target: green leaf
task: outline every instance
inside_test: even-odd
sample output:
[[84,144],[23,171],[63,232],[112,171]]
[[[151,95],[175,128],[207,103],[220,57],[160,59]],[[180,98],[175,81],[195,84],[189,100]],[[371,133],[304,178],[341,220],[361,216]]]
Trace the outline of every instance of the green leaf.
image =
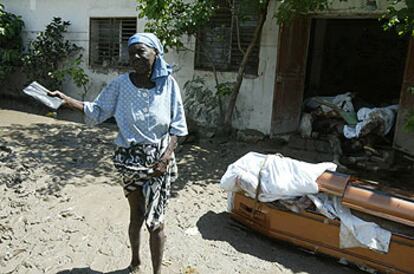
[[24,64],[23,69],[30,80],[35,80],[40,81],[52,89],[60,89],[63,81],[68,78],[72,79],[75,84],[79,87],[84,86],[88,83],[89,79],[81,67],[82,59],[81,52],[82,48],[64,39],[64,35],[70,25],[70,21],[65,21],[58,17],[54,17],[49,25],[47,25],[45,31],[39,33],[34,41],[29,45],[28,52],[23,59]]
[[411,113],[407,120],[407,121],[404,127],[405,130],[410,132],[414,132],[414,113]]

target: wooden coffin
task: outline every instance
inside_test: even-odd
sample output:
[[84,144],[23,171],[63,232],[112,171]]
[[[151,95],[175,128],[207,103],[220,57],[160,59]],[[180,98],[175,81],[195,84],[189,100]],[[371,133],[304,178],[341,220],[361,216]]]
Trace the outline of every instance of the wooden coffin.
[[274,206],[273,204],[257,202],[241,193],[235,193],[234,198],[231,217],[251,228],[272,238],[285,241],[309,250],[316,253],[323,253],[338,258],[343,258],[352,263],[365,266],[371,268],[387,273],[414,273],[414,238],[401,234],[393,233],[388,253],[384,254],[373,251],[366,248],[357,248],[341,249],[339,246],[339,221],[331,220],[319,214],[306,211],[298,214]]
[[329,194],[341,197],[342,205],[349,208],[375,216],[406,225],[414,228],[414,195],[408,192],[388,187],[372,182],[368,182],[340,173],[325,172],[316,180],[320,191]]

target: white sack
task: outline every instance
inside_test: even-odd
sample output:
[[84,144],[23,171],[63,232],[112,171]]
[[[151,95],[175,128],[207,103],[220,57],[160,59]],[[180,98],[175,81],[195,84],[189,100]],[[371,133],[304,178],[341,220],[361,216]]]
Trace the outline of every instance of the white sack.
[[344,136],[349,139],[355,138],[359,138],[361,133],[365,126],[369,124],[373,119],[381,119],[384,124],[384,131],[378,133],[384,136],[388,134],[394,124],[395,116],[398,109],[398,105],[393,105],[382,108],[371,108],[373,109],[366,108],[362,108],[357,112],[358,124],[354,127],[346,125],[344,127]]
[[271,202],[280,199],[287,199],[308,194],[314,194],[318,192],[318,188],[316,180],[325,170],[335,171],[337,166],[335,163],[326,163],[312,164],[296,160],[280,155],[266,155],[254,152],[250,152],[229,166],[226,172],[221,179],[220,184],[223,189],[229,192],[245,191],[251,198],[255,198],[259,179],[259,173],[261,169],[261,187],[258,199],[262,202]]

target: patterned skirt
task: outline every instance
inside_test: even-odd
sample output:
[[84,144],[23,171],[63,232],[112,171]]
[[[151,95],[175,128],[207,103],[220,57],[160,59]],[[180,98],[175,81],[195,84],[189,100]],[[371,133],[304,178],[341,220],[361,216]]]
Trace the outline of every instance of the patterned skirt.
[[148,229],[155,230],[164,222],[167,203],[170,193],[170,185],[177,177],[177,168],[174,155],[172,155],[167,171],[164,175],[157,177],[150,176],[153,171],[152,165],[159,160],[167,148],[169,141],[169,136],[157,144],[136,144],[132,143],[129,148],[118,147],[113,158],[114,165],[120,174],[122,179],[125,196],[134,191],[142,191],[145,198],[145,222]]

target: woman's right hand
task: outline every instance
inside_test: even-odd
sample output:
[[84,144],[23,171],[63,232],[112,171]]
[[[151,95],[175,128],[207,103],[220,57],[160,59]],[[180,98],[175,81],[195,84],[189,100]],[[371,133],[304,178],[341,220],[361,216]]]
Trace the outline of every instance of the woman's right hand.
[[69,97],[65,95],[65,94],[60,91],[57,90],[52,92],[48,91],[48,95],[52,97],[57,97],[63,100],[63,104],[67,104],[68,99]]
[[63,100],[63,105],[69,108],[75,109],[83,112],[84,105],[83,102],[77,100],[73,98],[66,95],[60,91],[56,90],[57,91],[50,92],[49,90],[48,95],[53,97],[57,97]]

